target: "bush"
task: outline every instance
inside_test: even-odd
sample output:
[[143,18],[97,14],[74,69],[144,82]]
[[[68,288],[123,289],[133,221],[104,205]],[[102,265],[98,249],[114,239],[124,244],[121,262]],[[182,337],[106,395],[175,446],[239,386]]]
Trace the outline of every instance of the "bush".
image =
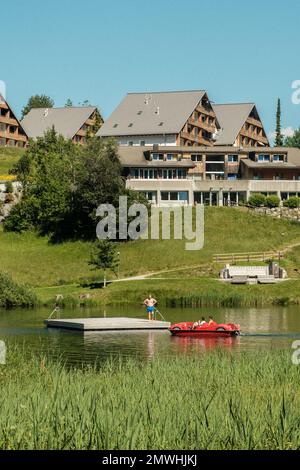
[[30,291],[30,289],[23,285],[18,284],[12,280],[11,276],[6,273],[0,272],[0,307],[8,308],[17,307],[26,307],[33,306],[37,301],[35,294]]
[[256,193],[252,195],[251,195],[248,201],[249,205],[253,207],[258,207],[265,206],[266,204],[266,196],[260,193]]
[[276,195],[271,195],[266,198],[266,203],[267,207],[272,208],[279,207],[280,203],[280,198]]
[[284,201],[284,206],[290,208],[298,208],[300,205],[300,198],[296,196],[292,196],[294,197],[290,197],[288,200]]
[[6,183],[5,190],[6,194],[13,194],[13,185],[11,181],[7,181]]
[[27,204],[22,201],[17,204],[18,205],[13,206],[10,212],[9,217],[6,218],[3,225],[6,232],[10,232],[13,231],[18,233],[22,233],[29,230],[33,228],[31,220],[33,216]]

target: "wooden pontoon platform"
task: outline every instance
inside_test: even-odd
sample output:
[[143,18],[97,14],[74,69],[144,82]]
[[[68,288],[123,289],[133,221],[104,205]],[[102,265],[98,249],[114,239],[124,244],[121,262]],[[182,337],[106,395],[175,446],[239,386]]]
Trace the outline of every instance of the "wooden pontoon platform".
[[121,318],[109,318],[96,318],[74,319],[53,319],[45,320],[45,325],[49,328],[53,328],[84,331],[119,331],[123,330],[127,331],[132,330],[167,330],[171,325],[169,322],[161,321],[131,318],[119,317]]

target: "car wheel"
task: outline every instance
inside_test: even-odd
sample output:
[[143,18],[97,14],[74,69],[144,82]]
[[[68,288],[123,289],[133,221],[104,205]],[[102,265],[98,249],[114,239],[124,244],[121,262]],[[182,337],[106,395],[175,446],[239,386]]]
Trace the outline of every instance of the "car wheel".
[[180,327],[176,327],[172,329],[175,331],[179,331],[182,329]]
[[219,328],[217,328],[216,331],[219,332],[224,332],[227,330],[225,328],[221,327]]

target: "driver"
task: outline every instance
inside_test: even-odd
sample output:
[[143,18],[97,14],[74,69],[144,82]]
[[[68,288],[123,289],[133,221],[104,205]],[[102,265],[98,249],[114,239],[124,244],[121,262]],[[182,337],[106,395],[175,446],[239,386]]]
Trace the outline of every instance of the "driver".
[[204,317],[202,317],[202,319],[197,322],[194,323],[193,328],[194,329],[200,326],[202,326],[206,324],[207,324],[207,323]]

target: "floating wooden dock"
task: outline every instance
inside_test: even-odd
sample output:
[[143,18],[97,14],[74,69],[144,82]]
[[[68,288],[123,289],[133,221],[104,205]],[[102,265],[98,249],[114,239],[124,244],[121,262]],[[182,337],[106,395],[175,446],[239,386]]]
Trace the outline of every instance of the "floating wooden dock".
[[131,318],[119,317],[121,318],[96,318],[74,319],[53,319],[45,320],[45,325],[49,328],[53,328],[83,331],[115,331],[146,330],[167,330],[171,325],[169,322],[161,321]]

